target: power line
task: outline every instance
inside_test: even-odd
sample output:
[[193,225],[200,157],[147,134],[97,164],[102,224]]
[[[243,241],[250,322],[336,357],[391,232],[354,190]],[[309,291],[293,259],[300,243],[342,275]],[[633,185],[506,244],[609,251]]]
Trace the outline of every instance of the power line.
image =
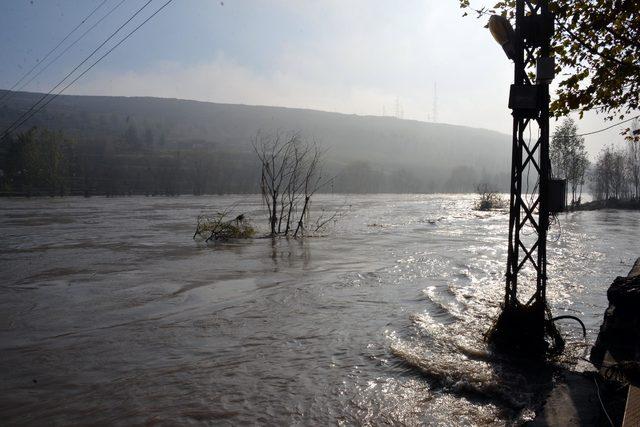
[[[43,109],[59,95],[63,92],[89,71],[103,59],[119,46],[156,15],[174,0],[168,0],[163,5],[136,27],[92,64],[63,88],[59,92],[49,99],[31,114],[15,126],[13,130],[17,129],[34,115]],[[6,130],[3,134],[2,138],[5,138],[11,130]]]
[[128,19],[95,49],[79,64],[72,70],[45,95],[44,95],[24,113],[17,119],[3,132],[2,137],[3,138],[14,129],[15,131],[14,125],[19,122],[24,124],[24,121],[21,121],[24,117],[29,115],[36,107],[60,86],[77,70],[85,63],[100,49],[120,31],[124,27],[140,13],[144,9],[154,0],[149,0],[141,7]]
[[620,125],[627,122],[640,118],[640,114],[636,116],[628,119],[617,123],[602,129],[596,131],[580,134],[576,136],[585,136],[599,133],[610,129]]
[[23,89],[35,79],[51,65],[54,63],[70,49],[82,39],[91,31],[112,13],[123,4],[127,0],[122,0],[117,4],[100,19],[95,23],[88,29],[78,38],[53,59],[47,63],[47,65],[39,71],[26,82],[19,87],[16,91],[20,91]]
[[99,9],[108,1],[104,0],[95,8],[78,24],[74,28],[53,48],[39,61],[36,61],[36,64],[28,71],[6,92],[0,97],[1,102],[8,94],[12,93],[13,89],[17,86],[31,73],[41,64],[56,50],[83,24]]

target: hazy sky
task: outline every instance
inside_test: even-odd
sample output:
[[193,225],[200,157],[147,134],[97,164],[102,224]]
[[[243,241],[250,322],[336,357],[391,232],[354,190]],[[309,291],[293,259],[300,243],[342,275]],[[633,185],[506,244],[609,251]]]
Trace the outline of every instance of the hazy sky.
[[[511,120],[507,106],[508,88],[512,78],[512,65],[484,27],[485,21],[463,16],[456,0],[405,0],[398,2],[371,0],[176,0],[66,92],[70,94],[135,95],[182,98],[218,102],[286,106],[367,115],[395,114],[397,100],[406,119],[433,120],[434,83],[437,87],[437,121],[486,128],[510,134]],[[9,88],[103,0],[2,0],[0,18],[0,87]],[[76,45],[23,90],[46,92],[147,0],[125,0],[123,4]],[[593,155],[606,143],[623,141],[617,129],[586,138],[588,147]],[[104,4],[62,47],[73,41],[121,1],[107,0]],[[153,0],[132,24],[116,36],[107,47],[166,1]],[[582,133],[607,126],[599,117],[590,116],[578,123]]]

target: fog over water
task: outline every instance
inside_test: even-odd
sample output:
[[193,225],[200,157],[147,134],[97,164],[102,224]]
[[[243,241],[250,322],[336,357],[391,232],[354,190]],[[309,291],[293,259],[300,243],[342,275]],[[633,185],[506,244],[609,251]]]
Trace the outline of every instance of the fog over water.
[[[294,240],[259,239],[206,245],[192,240],[197,215],[234,205],[258,224],[265,223],[258,196],[4,199],[0,199],[0,310],[3,314],[0,332],[0,409],[7,424],[140,424],[149,422],[211,424],[379,424],[384,422],[414,424],[498,424],[530,418],[541,397],[534,376],[487,354],[482,339],[502,299],[507,245],[507,211],[481,212],[473,210],[475,195],[320,195],[314,207],[343,207],[347,213],[323,236]],[[606,290],[615,276],[626,275],[638,253],[640,212],[603,210],[562,214],[548,233],[549,284],[547,293],[554,314],[577,314],[588,327],[588,342],[593,343],[606,306]],[[569,322],[560,324],[570,350],[565,363],[574,362],[585,350],[578,325]]]

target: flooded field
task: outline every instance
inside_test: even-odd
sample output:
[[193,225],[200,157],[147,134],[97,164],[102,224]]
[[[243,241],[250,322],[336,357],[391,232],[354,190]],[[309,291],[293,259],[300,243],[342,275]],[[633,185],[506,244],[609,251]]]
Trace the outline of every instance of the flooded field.
[[[322,196],[315,201],[315,207],[342,207],[346,213],[324,236],[297,240],[258,239],[207,245],[192,240],[197,215],[234,205],[257,223],[264,222],[258,197],[236,196],[158,198],[132,197],[126,198],[0,199],[0,313],[0,419],[3,424],[257,424],[460,424],[497,425],[531,418],[542,386],[510,364],[487,356],[482,337],[498,309],[504,287],[508,217],[506,212],[481,213],[472,209],[475,196],[424,195]],[[616,275],[625,275],[640,252],[640,212],[595,211],[564,214],[549,232],[549,295],[554,313],[579,315],[587,325],[589,342],[593,342],[606,305],[606,289]],[[586,349],[577,323],[560,324],[574,358]]]

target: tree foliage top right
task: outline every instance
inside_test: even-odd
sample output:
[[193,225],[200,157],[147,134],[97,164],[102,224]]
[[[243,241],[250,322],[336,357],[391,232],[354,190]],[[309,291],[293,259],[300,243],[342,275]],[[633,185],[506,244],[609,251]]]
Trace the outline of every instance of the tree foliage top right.
[[[581,116],[585,111],[596,111],[604,114],[607,120],[622,119],[638,110],[640,91],[640,0],[549,0],[549,8],[555,17],[555,35],[552,41],[552,51],[556,60],[556,72],[559,78],[556,94],[551,105],[551,111],[556,116],[562,116],[576,110]],[[479,16],[497,14],[514,20],[516,0],[499,1],[491,7],[473,8],[469,0],[458,0],[461,8],[477,12]]]

